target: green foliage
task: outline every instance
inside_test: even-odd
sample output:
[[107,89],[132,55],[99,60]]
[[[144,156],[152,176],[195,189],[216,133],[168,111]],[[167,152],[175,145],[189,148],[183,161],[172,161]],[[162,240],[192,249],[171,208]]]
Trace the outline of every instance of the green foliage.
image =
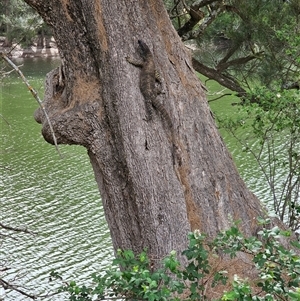
[[[179,264],[174,251],[162,261],[162,268],[153,271],[151,267],[152,264],[146,252],[143,252],[136,257],[132,251],[124,251],[118,250],[117,256],[113,263],[112,268],[107,271],[104,276],[95,274],[92,275],[93,280],[96,285],[92,289],[85,286],[79,286],[72,280],[68,286],[64,288],[70,295],[70,300],[75,301],[84,301],[94,300],[93,297],[104,299],[119,298],[134,300],[148,300],[152,301],[159,300],[169,300],[174,292],[181,293],[183,289],[183,283],[174,279],[170,276],[179,274],[178,268]],[[177,300],[176,298],[171,300]]]
[[271,194],[271,198],[269,204],[273,204],[271,210],[294,231],[300,228],[300,117],[299,111],[300,103],[300,95],[299,90],[291,89],[282,89],[272,90],[265,87],[261,87],[254,90],[245,101],[244,105],[240,109],[238,114],[234,117],[219,119],[219,123],[220,127],[224,128],[240,143],[244,150],[252,155],[256,161],[265,178],[266,182],[269,186]]
[[[182,37],[188,36],[188,39],[193,39],[193,47],[198,46],[193,56],[204,65],[211,68],[210,72],[206,72],[204,68],[197,71],[208,77],[217,81],[222,85],[239,93],[243,89],[246,93],[256,85],[272,88],[278,84],[283,85],[299,81],[300,53],[299,20],[300,4],[298,0],[285,1],[279,0],[235,0],[213,1],[197,1],[191,0],[181,1],[164,0],[165,4],[174,26],[178,30],[186,25],[192,19],[193,13],[203,16],[192,28],[188,26]],[[229,80],[233,85],[227,85],[224,79]]]
[[[174,251],[159,263],[155,262],[159,268],[153,269],[153,260],[148,256],[146,250],[137,256],[131,251],[123,251],[119,250],[111,268],[102,274],[92,274],[94,286],[78,286],[74,280],[62,287],[62,291],[68,292],[70,301],[84,301],[118,299],[127,300],[168,300],[172,301],[181,300],[191,301],[198,300],[208,300],[206,293],[208,285],[216,289],[221,285],[231,283],[230,290],[223,292],[217,300],[258,300],[262,301],[277,300],[295,301],[300,299],[300,257],[291,248],[287,249],[280,244],[280,237],[289,235],[289,233],[278,228],[267,228],[269,221],[260,220],[260,224],[267,226],[258,233],[259,238],[255,237],[245,238],[239,230],[237,224],[217,236],[215,240],[209,242],[206,236],[196,231],[189,234],[189,246],[183,253],[187,260],[187,265],[181,266]],[[241,254],[245,254],[257,269],[257,279],[242,279],[240,275],[235,275],[229,281],[226,271],[211,266],[212,258],[216,259],[218,254],[228,254],[229,258],[234,258]],[[299,242],[294,242],[294,248],[300,249]],[[51,276],[61,277],[54,272]]]
[[263,228],[258,234],[261,239],[253,238],[245,238],[235,226],[218,236],[215,242],[217,246],[222,247],[225,253],[229,253],[231,257],[235,257],[238,251],[250,255],[259,273],[258,279],[254,282],[260,294],[253,294],[253,290],[247,281],[241,279],[235,275],[233,283],[233,288],[230,292],[226,292],[221,300],[299,300],[300,295],[298,290],[300,283],[300,257],[291,249],[289,250],[283,247],[280,242],[280,237],[289,235],[287,231],[282,231],[277,227],[269,229]]
[[13,42],[21,43],[24,46],[29,46],[32,44],[33,38],[37,36],[40,31],[48,31],[47,27],[39,15],[30,7],[22,0],[13,0],[11,1],[5,1],[3,6],[0,9],[0,28],[6,38],[6,43],[10,44]]

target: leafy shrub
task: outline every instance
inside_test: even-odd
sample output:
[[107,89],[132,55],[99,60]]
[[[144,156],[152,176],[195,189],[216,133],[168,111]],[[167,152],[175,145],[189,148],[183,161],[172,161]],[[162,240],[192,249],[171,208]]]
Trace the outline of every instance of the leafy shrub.
[[[145,251],[136,256],[129,250],[123,251],[119,250],[111,268],[102,275],[92,274],[94,285],[90,287],[79,286],[73,281],[62,287],[62,291],[68,292],[70,301],[83,301],[121,299],[126,300],[146,300],[153,301],[157,300],[168,301],[184,300],[188,301],[199,300],[257,300],[261,301],[278,300],[289,300],[293,301],[300,300],[300,258],[294,250],[300,249],[300,245],[298,241],[291,242],[290,249],[285,248],[279,241],[281,236],[289,236],[289,232],[281,230],[277,227],[269,229],[265,227],[258,233],[258,237],[244,237],[236,224],[229,229],[221,233],[212,241],[198,231],[193,232],[189,234],[189,247],[182,253],[188,260],[187,266],[182,266],[176,258],[176,252],[172,251],[168,256],[161,261],[160,268],[153,270],[151,260]],[[247,265],[252,264],[256,271],[254,279],[243,279],[241,275],[226,272],[223,265],[214,263],[227,262],[228,267],[237,257],[243,257],[243,261],[248,260]],[[214,292],[219,292],[219,297],[213,298]],[[259,221],[265,225],[267,221]],[[209,297],[208,291],[213,292]]]
[[229,117],[222,117],[218,118],[219,126],[227,131],[235,139],[245,152],[251,155],[257,165],[258,169],[261,173],[270,192],[270,196],[267,201],[267,206],[270,211],[275,213],[286,225],[294,231],[300,231],[300,157],[299,153],[300,147],[300,116],[299,112],[300,100],[300,94],[299,90],[289,88],[283,89],[278,86],[272,89],[264,87],[260,87],[253,90],[245,101],[244,105],[240,107],[236,115]]

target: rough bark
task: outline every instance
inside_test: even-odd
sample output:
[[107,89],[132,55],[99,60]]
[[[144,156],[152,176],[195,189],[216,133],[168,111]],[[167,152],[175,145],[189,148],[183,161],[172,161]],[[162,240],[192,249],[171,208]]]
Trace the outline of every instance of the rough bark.
[[[220,230],[229,226],[230,219],[243,221],[241,226],[246,234],[253,234],[256,230],[255,217],[263,214],[258,200],[246,187],[236,169],[232,159],[217,130],[202,87],[196,76],[185,48],[171,24],[162,2],[158,0],[137,1],[133,0],[70,1],[64,0],[45,1],[41,0],[24,0],[37,10],[48,24],[52,26],[62,60],[62,67],[49,73],[47,78],[44,104],[52,121],[59,143],[83,145],[87,148],[101,195],[106,217],[115,248],[130,248],[137,252],[147,247],[154,258],[160,258],[173,249],[180,251],[186,247],[187,231],[198,229],[213,236]],[[172,119],[176,138],[176,152],[172,146],[169,133],[160,115],[156,113],[152,122],[145,120],[145,103],[139,87],[140,69],[128,63],[124,57],[128,55],[139,57],[136,49],[138,39],[143,39],[151,49],[163,82],[163,92],[159,97]],[[38,122],[42,123],[42,133],[48,142],[53,143],[47,122],[41,112],[37,111],[35,115]]]

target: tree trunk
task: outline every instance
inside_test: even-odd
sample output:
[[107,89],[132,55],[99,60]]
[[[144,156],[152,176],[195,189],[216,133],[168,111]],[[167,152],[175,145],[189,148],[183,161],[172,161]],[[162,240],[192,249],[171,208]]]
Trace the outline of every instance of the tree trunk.
[[[204,89],[196,76],[185,48],[170,22],[161,0],[138,1],[134,0],[71,1],[63,0],[50,1],[36,0],[24,0],[37,10],[48,24],[52,26],[62,60],[62,67],[49,73],[47,77],[44,105],[51,119],[58,143],[83,145],[87,149],[99,188],[107,221],[110,229],[114,248],[133,249],[136,253],[147,247],[153,258],[161,258],[174,248],[178,253],[186,247],[188,231],[196,229],[213,236],[220,230],[229,226],[231,220],[242,220],[242,228],[247,235],[256,232],[256,217],[263,214],[258,200],[246,187],[238,173],[232,159],[219,134],[206,100]],[[152,122],[146,119],[145,100],[139,86],[140,68],[134,66],[125,59],[127,55],[140,59],[137,47],[139,38],[146,42],[152,52],[162,80],[163,91],[158,97],[171,118],[173,131],[169,129],[162,115],[156,110]],[[35,115],[37,121],[43,124],[42,133],[48,142],[53,143],[51,132],[42,112],[38,110]]]
[[44,44],[45,42],[45,38],[44,31],[43,29],[39,31],[37,37],[37,49],[42,49],[46,46]]

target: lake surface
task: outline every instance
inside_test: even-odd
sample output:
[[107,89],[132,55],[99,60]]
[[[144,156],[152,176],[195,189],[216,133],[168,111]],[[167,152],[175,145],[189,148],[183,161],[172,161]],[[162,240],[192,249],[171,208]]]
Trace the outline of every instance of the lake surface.
[[[53,288],[53,284],[48,281],[50,271],[54,269],[61,273],[65,279],[88,279],[91,273],[97,271],[110,264],[113,253],[109,232],[103,212],[99,193],[86,151],[83,147],[69,146],[59,146],[65,158],[60,158],[54,147],[46,143],[40,134],[41,126],[34,121],[33,114],[38,105],[25,86],[16,75],[11,74],[8,78],[4,79],[1,86],[1,113],[0,186],[1,202],[0,206],[1,222],[6,225],[27,228],[38,233],[34,235],[24,234],[13,235],[17,240],[1,237],[0,267],[5,260],[5,265],[10,267],[5,276],[6,281],[17,277],[15,283],[31,288],[33,292],[37,292],[41,287],[45,294],[48,288]],[[18,65],[23,64],[22,71],[33,86],[39,91],[40,98],[43,98],[43,83],[45,74],[59,64],[58,60],[42,59],[27,59],[15,61]],[[14,293],[6,294],[4,300],[12,301],[25,300],[24,296]],[[51,300],[63,300],[62,296],[51,297]],[[4,295],[3,290],[0,294],[0,300]]]
[[[11,268],[4,275],[6,280],[15,279],[15,283],[31,289],[31,292],[41,292],[45,293],[58,286],[48,281],[50,271],[55,270],[62,274],[65,280],[75,279],[79,281],[85,281],[90,278],[90,274],[109,266],[113,253],[109,232],[103,213],[101,201],[89,159],[84,148],[76,146],[59,146],[65,158],[60,158],[54,147],[46,143],[40,134],[41,126],[34,121],[33,114],[38,105],[18,76],[11,74],[1,82],[0,90],[1,103],[0,120],[1,125],[0,174],[1,220],[3,224],[22,228],[26,227],[36,233],[35,235],[23,234],[13,234],[14,239],[1,237],[0,269],[3,263]],[[251,161],[241,151],[234,141],[224,136],[243,176],[250,187],[260,198],[267,199],[268,189],[263,184],[263,179]],[[58,65],[60,61],[53,59],[39,59],[14,60],[17,65],[23,64],[21,70],[43,99],[43,83],[45,74]],[[212,103],[213,110],[225,112],[232,110],[231,104],[232,98]],[[6,293],[0,290],[0,297],[7,301],[14,301],[25,300],[25,297],[15,293]],[[49,298],[53,300],[64,300],[64,296],[60,295]],[[9,234],[1,229],[0,233]]]

